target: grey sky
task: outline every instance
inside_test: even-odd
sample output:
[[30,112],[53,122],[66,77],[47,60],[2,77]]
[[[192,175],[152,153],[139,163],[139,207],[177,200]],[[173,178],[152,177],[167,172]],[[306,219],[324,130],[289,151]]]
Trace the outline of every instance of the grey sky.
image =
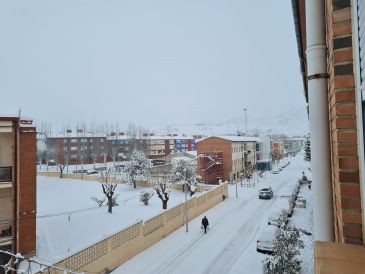
[[128,1],[116,0],[80,0],[56,1],[48,0],[6,1],[0,0],[0,113],[14,113],[20,106],[24,115],[57,123],[77,121],[118,121],[122,127],[131,122],[148,127],[169,124],[209,121],[223,121],[233,117],[242,116],[243,108],[247,108],[250,116],[261,116],[276,115],[290,108],[304,106],[290,1],[212,0],[132,0]]

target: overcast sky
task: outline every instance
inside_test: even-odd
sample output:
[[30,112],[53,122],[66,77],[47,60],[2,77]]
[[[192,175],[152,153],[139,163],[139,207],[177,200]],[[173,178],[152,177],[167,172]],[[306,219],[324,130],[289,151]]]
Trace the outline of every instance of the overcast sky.
[[15,113],[20,107],[24,116],[60,124],[76,121],[118,121],[122,127],[131,122],[148,127],[182,123],[192,123],[204,121],[222,121],[242,115],[245,107],[250,116],[265,117],[281,113],[288,109],[305,107],[290,1],[214,0],[96,0],[44,0],[10,1],[0,0],[0,113]]

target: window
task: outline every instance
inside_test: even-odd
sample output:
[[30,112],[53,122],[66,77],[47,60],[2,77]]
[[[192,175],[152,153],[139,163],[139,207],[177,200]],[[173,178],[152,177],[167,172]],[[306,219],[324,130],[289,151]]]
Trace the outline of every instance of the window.
[[77,143],[77,139],[71,139],[72,144],[73,143]]
[[11,182],[12,180],[12,167],[0,167],[0,182]]

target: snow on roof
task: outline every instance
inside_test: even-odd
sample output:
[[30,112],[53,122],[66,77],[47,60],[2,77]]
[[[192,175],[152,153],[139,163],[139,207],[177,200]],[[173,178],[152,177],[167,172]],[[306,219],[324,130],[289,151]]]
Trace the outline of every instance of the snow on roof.
[[219,138],[233,142],[259,142],[260,140],[260,138],[247,136],[220,136],[216,135],[218,136],[212,136],[198,140],[197,142],[200,142],[210,138]]
[[69,133],[52,133],[47,135],[47,138],[105,138],[106,136],[105,134],[95,133],[89,133],[91,132],[84,133],[82,132],[77,134],[76,132],[73,132]]
[[194,151],[187,151],[184,153],[190,154],[196,157],[197,155],[197,151],[196,150]]

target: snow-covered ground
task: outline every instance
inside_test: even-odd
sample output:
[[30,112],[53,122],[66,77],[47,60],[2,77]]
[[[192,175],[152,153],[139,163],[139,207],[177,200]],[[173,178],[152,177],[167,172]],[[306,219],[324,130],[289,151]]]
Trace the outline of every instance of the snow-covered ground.
[[[266,173],[254,187],[238,187],[238,198],[236,198],[236,185],[229,185],[230,198],[190,222],[188,234],[184,228],[179,229],[164,239],[120,266],[113,272],[114,274],[129,273],[244,273],[250,274],[263,272],[261,261],[267,256],[256,252],[256,239],[259,228],[267,222],[267,214],[271,206],[277,197],[277,193],[290,182],[296,182],[301,175],[302,171],[307,171],[309,164],[303,161],[303,156],[300,152],[295,158],[289,159],[291,164],[278,174]],[[305,209],[295,209],[291,222],[302,228],[311,230],[311,197],[310,192],[301,191],[302,196],[308,196],[309,207]],[[270,185],[274,192],[274,198],[270,200],[258,200],[258,189],[265,185]],[[303,265],[313,264],[311,253],[311,239],[305,239],[306,248],[302,253]],[[208,217],[210,224],[210,231],[205,235],[201,232],[200,223],[203,215]],[[311,268],[303,267],[303,273],[311,273]]]
[[[154,191],[150,188],[145,188],[139,187],[135,189],[130,185],[120,184],[116,189],[116,194],[119,194],[118,199],[119,206],[113,208],[113,213],[109,214],[106,207],[99,207],[90,197],[104,198],[101,186],[98,182],[56,178],[37,176],[37,257],[44,262],[54,263],[105,238],[129,226],[142,219],[146,220],[161,213],[162,211],[162,202],[155,194],[151,199],[148,206],[143,205],[139,200],[139,195],[141,191]],[[172,190],[168,204],[169,209],[184,201],[184,193],[176,190]]]

